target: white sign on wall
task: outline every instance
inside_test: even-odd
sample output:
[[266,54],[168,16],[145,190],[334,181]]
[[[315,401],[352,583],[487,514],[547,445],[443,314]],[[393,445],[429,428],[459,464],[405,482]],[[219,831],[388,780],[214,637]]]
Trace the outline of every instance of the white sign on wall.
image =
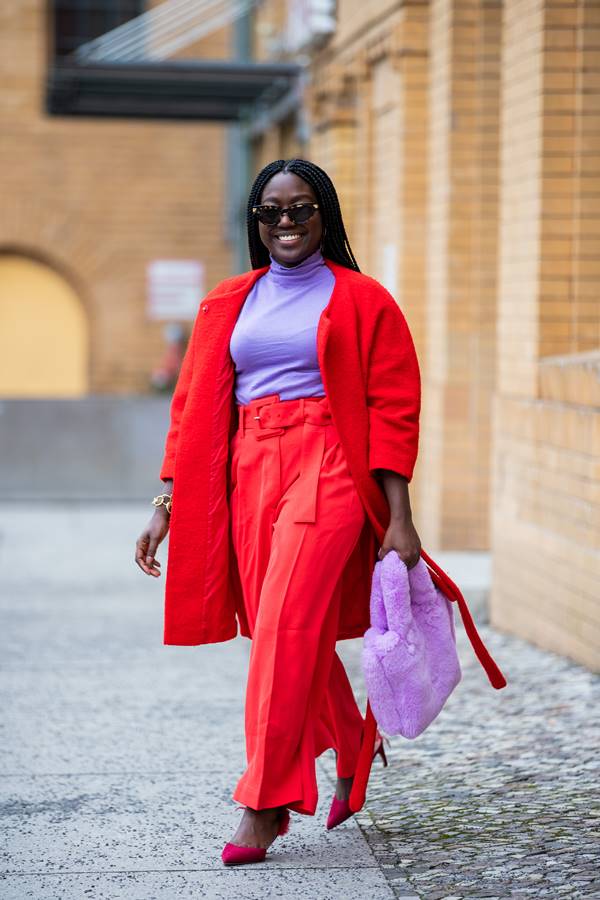
[[193,260],[154,260],[147,266],[147,314],[150,319],[159,321],[194,320],[200,301],[205,292],[205,274],[203,262]]

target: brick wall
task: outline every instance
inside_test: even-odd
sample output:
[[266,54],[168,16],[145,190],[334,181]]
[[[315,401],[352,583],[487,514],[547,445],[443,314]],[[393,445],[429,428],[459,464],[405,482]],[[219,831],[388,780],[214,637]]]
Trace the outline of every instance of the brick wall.
[[429,142],[426,318],[426,353],[421,464],[426,471],[421,501],[423,528],[432,547],[482,549],[489,547],[488,511],[489,495],[490,413],[495,374],[495,340],[498,119],[499,85],[500,5],[496,3],[470,3],[463,0],[433,0],[430,9],[429,56]]
[[598,264],[600,157],[600,81],[599,77],[600,11],[593,2],[532,4],[508,0],[505,6],[503,57],[501,243],[498,300],[498,350],[499,376],[494,419],[492,519],[493,568],[492,623],[600,670],[600,553],[597,545],[600,526],[600,307],[598,303]]
[[599,664],[600,422],[598,265],[600,145],[600,11],[594,2],[432,0],[431,4],[391,3],[364,4],[340,0],[336,38],[313,62],[311,95],[312,156],[332,173],[341,195],[353,247],[363,269],[392,286],[416,337],[424,383],[421,449],[411,493],[418,528],[427,547],[494,550],[493,623],[597,668]]
[[[45,4],[40,0],[25,0],[17,4],[3,4],[0,13],[0,186],[3,210],[0,219],[0,248],[42,259],[64,275],[76,288],[87,313],[90,329],[90,391],[95,392],[146,391],[149,373],[163,352],[162,326],[148,321],[145,312],[145,275],[147,263],[155,258],[193,258],[205,261],[208,288],[231,272],[231,250],[224,238],[223,204],[224,192],[225,127],[201,123],[50,118],[44,112],[46,32]],[[210,55],[226,55],[229,38],[224,30],[210,39]]]
[[597,548],[600,520],[600,350],[586,354],[549,358],[540,364],[541,396],[537,399],[511,395],[498,395],[495,414],[493,521],[493,585],[491,605],[492,624],[600,671],[600,555]]

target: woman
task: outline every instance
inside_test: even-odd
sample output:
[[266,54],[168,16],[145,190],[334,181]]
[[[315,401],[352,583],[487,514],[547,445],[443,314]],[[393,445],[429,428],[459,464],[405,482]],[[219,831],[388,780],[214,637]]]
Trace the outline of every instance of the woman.
[[[202,301],[172,400],[171,420],[161,472],[164,487],[152,519],[136,543],[136,562],[147,575],[161,575],[155,550],[171,528],[165,603],[165,644],[198,644],[231,639],[239,631],[252,639],[246,697],[245,723],[248,764],[232,796],[245,807],[240,825],[221,857],[226,864],[260,861],[277,835],[287,831],[290,810],[312,816],[317,804],[315,758],[330,747],[336,751],[338,781],[328,820],[329,829],[351,815],[348,799],[360,747],[364,721],[335,648],[338,639],[361,636],[369,625],[369,592],[374,562],[393,549],[410,569],[419,560],[421,544],[412,521],[408,488],[417,456],[420,385],[418,363],[408,326],[396,302],[378,282],[360,273],[346,235],[335,188],[324,170],[306,160],[273,161],[258,174],[249,195],[247,221],[252,271],[219,283]],[[372,750],[384,758],[380,736]]]

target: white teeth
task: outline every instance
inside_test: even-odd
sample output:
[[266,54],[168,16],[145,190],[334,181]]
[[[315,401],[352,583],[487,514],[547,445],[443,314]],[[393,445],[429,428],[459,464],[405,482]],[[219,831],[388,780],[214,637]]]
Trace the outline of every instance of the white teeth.
[[276,237],[281,241],[289,241],[294,240],[302,236],[298,234],[289,234],[287,235],[280,235]]

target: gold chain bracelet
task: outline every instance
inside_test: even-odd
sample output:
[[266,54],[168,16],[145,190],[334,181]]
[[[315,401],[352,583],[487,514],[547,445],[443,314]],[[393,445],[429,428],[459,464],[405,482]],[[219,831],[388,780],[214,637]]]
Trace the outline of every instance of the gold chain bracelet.
[[171,514],[172,504],[172,494],[162,493],[153,498],[152,504],[157,508],[163,505],[169,515]]

